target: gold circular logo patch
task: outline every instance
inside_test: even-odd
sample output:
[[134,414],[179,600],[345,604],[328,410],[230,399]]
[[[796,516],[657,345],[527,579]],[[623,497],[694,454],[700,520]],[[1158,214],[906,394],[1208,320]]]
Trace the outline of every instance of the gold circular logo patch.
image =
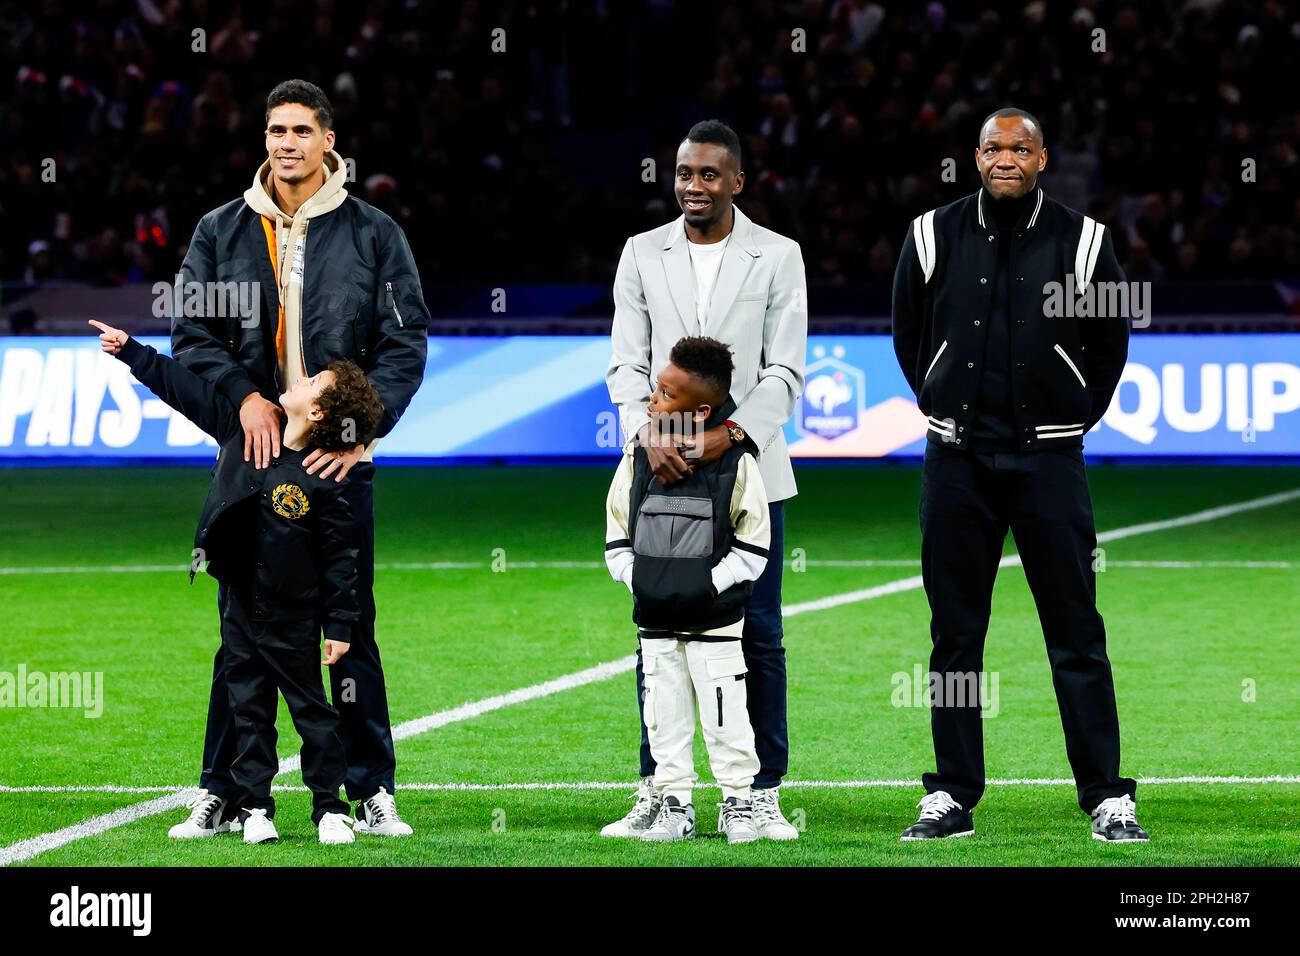
[[287,483],[276,487],[272,493],[272,501],[274,509],[279,515],[291,519],[299,519],[309,511],[309,502],[303,490],[295,484]]

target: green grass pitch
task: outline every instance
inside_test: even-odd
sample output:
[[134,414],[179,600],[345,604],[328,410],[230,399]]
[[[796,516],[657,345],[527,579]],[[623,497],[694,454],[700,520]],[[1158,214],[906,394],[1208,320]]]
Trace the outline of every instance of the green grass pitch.
[[[716,790],[698,790],[699,840],[658,847],[600,839],[598,829],[627,810],[636,770],[636,717],[631,672],[438,727],[397,743],[400,785],[628,782],[613,789],[400,790],[397,803],[417,832],[407,840],[362,839],[348,848],[318,846],[303,790],[279,793],[280,844],[247,848],[234,836],[177,844],[164,836],[183,810],[147,817],[34,856],[24,865],[720,865],[1126,865],[1294,865],[1299,857],[1300,783],[1152,783],[1138,787],[1139,818],[1153,835],[1147,846],[1106,846],[1092,841],[1070,785],[992,785],[976,812],[976,837],[937,845],[900,843],[931,760],[927,710],[893,705],[893,675],[927,663],[928,613],[923,591],[914,589],[789,617],[786,624],[791,764],[781,803],[805,828],[798,843],[729,847],[714,834]],[[157,793],[75,792],[66,787],[193,785],[197,774],[211,658],[217,639],[214,583],[203,575],[190,587],[184,570],[122,571],[113,566],[186,566],[207,468],[0,471],[0,672],[103,672],[105,704],[97,720],[70,709],[0,708],[0,848],[155,798]],[[603,499],[612,468],[386,468],[377,478],[379,636],[395,724],[621,659],[636,647],[626,591],[610,581],[602,562]],[[1098,586],[1119,699],[1125,774],[1141,778],[1296,775],[1300,765],[1300,499],[1111,542]],[[807,560],[803,571],[786,566],[786,607],[918,575],[917,467],[800,468],[800,495],[788,504],[786,554]],[[1011,566],[999,574],[985,666],[1000,675],[999,714],[985,722],[988,774],[1002,781],[1070,776],[1042,638],[1022,570]],[[1297,468],[1093,467],[1091,481],[1099,531],[1172,518],[1300,487]],[[907,786],[817,787],[799,782],[898,781]],[[296,754],[298,740],[282,712],[280,755]],[[704,746],[697,741],[697,769],[709,780]],[[828,566],[867,559],[901,564]],[[400,567],[435,561],[470,567]]]

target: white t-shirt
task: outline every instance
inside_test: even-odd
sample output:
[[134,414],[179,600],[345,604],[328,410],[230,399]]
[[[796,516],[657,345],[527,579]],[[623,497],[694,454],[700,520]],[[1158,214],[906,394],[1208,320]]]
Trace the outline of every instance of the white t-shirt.
[[697,315],[701,330],[705,329],[710,300],[723,259],[723,255],[731,237],[730,232],[725,239],[719,242],[708,244],[696,243],[688,239],[688,247],[695,278],[695,296]]

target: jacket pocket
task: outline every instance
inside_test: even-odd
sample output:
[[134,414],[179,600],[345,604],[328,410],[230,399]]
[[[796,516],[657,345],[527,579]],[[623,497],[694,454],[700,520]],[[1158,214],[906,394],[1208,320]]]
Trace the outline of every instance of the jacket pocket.
[[642,717],[649,731],[654,731],[658,729],[656,688],[657,682],[658,660],[656,655],[646,652],[643,648],[642,653],[643,693],[642,700]]
[[632,588],[636,603],[634,618],[640,627],[650,629],[693,630],[704,626],[714,610],[710,561],[708,557],[696,558],[653,557],[638,554],[633,564]]
[[648,495],[641,504],[638,515],[633,550],[638,557],[702,558],[711,556],[714,544],[713,503],[709,498],[675,497],[660,495]]
[[385,307],[392,312],[398,324],[399,328],[404,328],[405,325],[397,305],[392,282],[388,280],[385,284]]
[[332,290],[326,299],[323,319],[307,337],[313,349],[313,357],[321,368],[325,366],[337,359],[357,360],[359,341],[356,334],[356,319],[360,303],[357,297],[346,289]]
[[1081,386],[1086,388],[1087,384],[1079,369],[1059,343],[1054,344],[1054,349],[1069,368],[1079,382]]
[[380,291],[381,306],[383,318],[393,320],[400,331],[407,331],[427,328],[428,320],[420,293],[417,277],[411,275],[399,275],[383,281]]
[[925,383],[939,359],[945,350],[948,343],[945,338],[935,353],[930,363],[922,380],[922,384]]

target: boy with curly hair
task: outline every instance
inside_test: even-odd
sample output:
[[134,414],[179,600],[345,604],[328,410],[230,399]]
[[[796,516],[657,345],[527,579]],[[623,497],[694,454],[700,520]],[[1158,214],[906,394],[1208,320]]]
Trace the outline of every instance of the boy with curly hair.
[[[302,776],[313,796],[313,818],[321,843],[353,843],[349,805],[338,797],[347,769],[337,712],[325,696],[319,664],[333,665],[349,650],[352,626],[359,616],[356,588],[356,530],[341,482],[307,474],[302,461],[309,449],[340,450],[368,442],[383,413],[379,396],[359,366],[343,360],[298,381],[280,397],[284,424],[280,455],[263,470],[244,460],[238,409],[210,383],[123,332],[93,320],[104,350],[126,364],[136,379],[218,441],[221,448],[195,538],[191,582],[201,561],[218,581],[225,669],[238,740],[231,774],[241,793],[235,800],[214,802],[208,834],[242,829],[246,844],[277,840],[271,784],[278,771],[276,740],[277,689],[283,695],[302,742]],[[323,628],[325,660],[318,659]]]

